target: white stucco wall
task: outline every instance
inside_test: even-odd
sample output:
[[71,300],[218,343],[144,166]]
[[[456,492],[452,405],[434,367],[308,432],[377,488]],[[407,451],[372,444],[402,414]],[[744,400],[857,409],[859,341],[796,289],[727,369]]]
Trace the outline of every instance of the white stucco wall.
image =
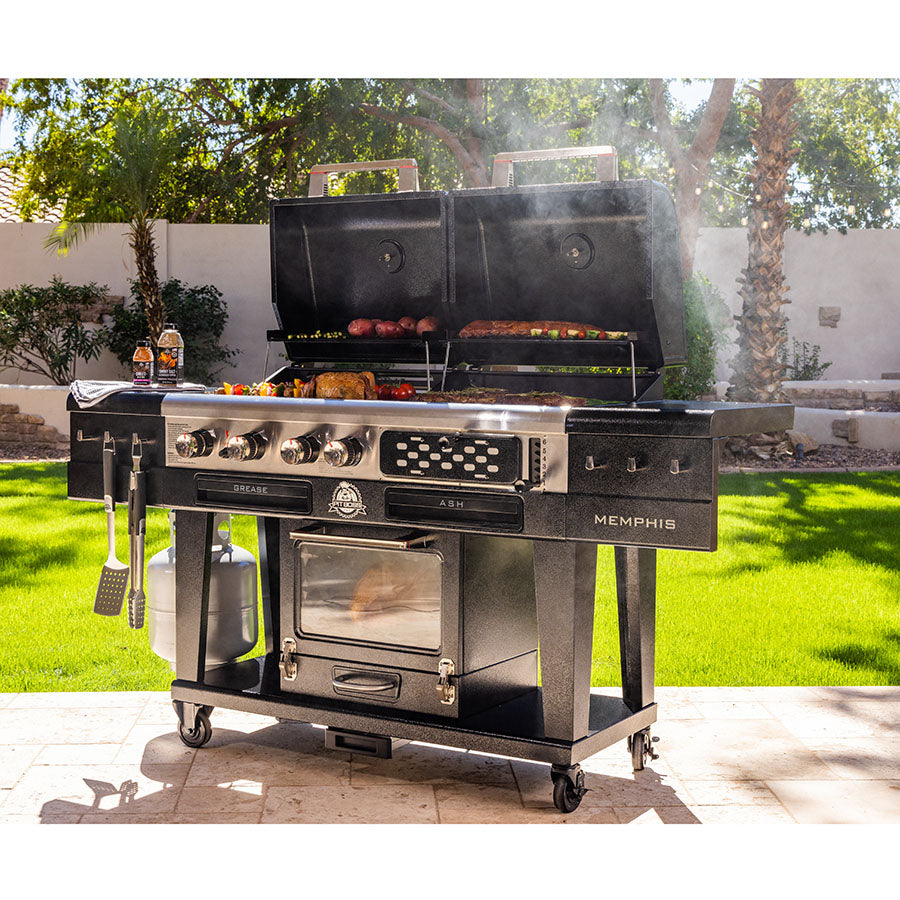
[[[854,231],[844,236],[836,232],[809,235],[788,231],[785,246],[785,269],[791,303],[786,308],[791,336],[821,346],[821,360],[833,362],[825,375],[829,378],[879,378],[883,372],[900,372],[900,230]],[[276,326],[270,299],[268,228],[263,225],[175,225],[159,222],[156,229],[160,278],[176,277],[189,284],[213,284],[221,290],[230,313],[224,343],[242,351],[233,368],[222,373],[225,379],[258,380],[264,372],[265,331]],[[0,289],[24,283],[47,284],[54,273],[71,283],[97,282],[109,286],[111,293],[129,295],[127,280],[134,277],[134,264],[123,225],[106,225],[63,258],[41,247],[51,226],[44,224],[1,224],[0,229]],[[747,242],[745,229],[701,229],[695,266],[719,287],[735,315],[741,310],[737,279],[747,260]],[[78,366],[78,377],[113,378],[121,376],[117,361],[107,353],[100,360]],[[818,321],[819,306],[841,306],[841,318],[837,328],[821,327]],[[40,383],[41,379],[12,371],[0,372],[0,382]],[[725,362],[734,350],[724,351],[717,376],[727,380],[730,371]]]
[[[785,308],[790,336],[821,347],[820,362],[831,361],[824,377],[831,379],[879,379],[883,373],[900,371],[900,230],[853,230],[842,236],[838,231],[808,235],[790,230],[785,237],[784,268],[790,303]],[[695,258],[695,270],[706,275],[721,290],[734,315],[741,313],[738,277],[747,263],[747,238],[745,229],[702,228]],[[818,324],[820,306],[840,306],[842,315],[835,329]],[[733,347],[721,355],[717,376],[727,380],[731,372],[725,361],[733,354]]]

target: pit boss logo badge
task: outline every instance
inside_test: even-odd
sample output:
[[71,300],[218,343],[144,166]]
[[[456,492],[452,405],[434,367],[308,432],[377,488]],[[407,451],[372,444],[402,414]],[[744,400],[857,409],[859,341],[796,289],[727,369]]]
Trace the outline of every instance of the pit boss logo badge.
[[338,514],[342,517],[350,519],[367,515],[367,509],[363,503],[361,494],[357,487],[347,481],[341,481],[333,491],[332,499],[329,505],[329,512]]

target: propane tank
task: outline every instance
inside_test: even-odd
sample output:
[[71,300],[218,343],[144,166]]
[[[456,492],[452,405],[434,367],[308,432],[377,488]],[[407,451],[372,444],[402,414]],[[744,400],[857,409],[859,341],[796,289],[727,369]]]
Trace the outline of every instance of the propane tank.
[[[254,648],[258,637],[257,588],[257,562],[252,553],[231,543],[231,515],[215,514],[211,561],[206,658],[207,667],[234,661]],[[155,654],[170,662],[174,671],[175,648],[175,511],[169,510],[171,545],[153,556],[147,564],[147,613],[150,647]]]

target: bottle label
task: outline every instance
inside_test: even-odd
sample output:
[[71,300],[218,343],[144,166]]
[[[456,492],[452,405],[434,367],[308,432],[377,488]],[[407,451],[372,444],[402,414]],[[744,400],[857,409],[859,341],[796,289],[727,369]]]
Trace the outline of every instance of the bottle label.
[[152,371],[153,367],[152,360],[135,360],[133,367],[133,385],[148,386],[152,383]]
[[158,384],[163,385],[175,386],[183,383],[183,349],[178,347],[164,347],[159,349],[158,362]]

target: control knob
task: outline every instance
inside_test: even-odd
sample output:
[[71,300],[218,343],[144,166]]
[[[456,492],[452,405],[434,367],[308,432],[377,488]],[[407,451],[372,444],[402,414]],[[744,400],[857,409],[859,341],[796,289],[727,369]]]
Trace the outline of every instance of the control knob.
[[354,466],[360,462],[363,452],[362,444],[355,438],[350,437],[339,440],[333,440],[326,443],[323,450],[323,456],[328,466],[337,467]]
[[318,458],[320,447],[319,441],[312,435],[294,437],[281,443],[280,453],[282,460],[289,465],[312,463]]
[[219,452],[220,457],[237,461],[248,461],[258,459],[264,454],[267,444],[267,440],[264,434],[260,432],[253,432],[241,435],[235,435],[229,438],[224,446]]
[[208,456],[212,451],[215,441],[215,435],[210,431],[201,429],[191,432],[183,432],[175,439],[175,451],[179,457],[187,459]]

